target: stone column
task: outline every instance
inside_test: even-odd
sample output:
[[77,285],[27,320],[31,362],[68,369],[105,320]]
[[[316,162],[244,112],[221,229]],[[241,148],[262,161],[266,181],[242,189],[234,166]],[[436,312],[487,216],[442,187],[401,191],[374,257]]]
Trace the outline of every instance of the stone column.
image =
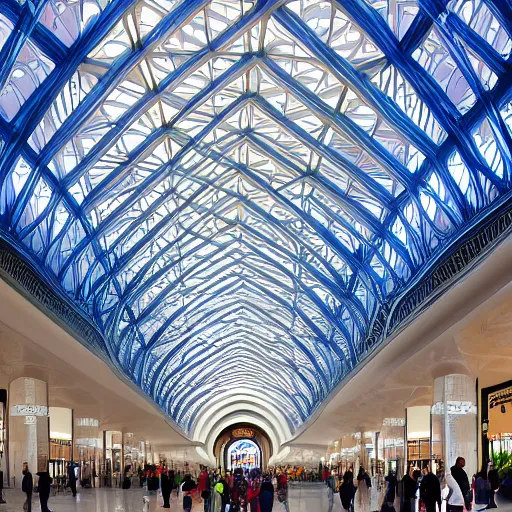
[[432,454],[438,456],[444,461],[445,468],[451,467],[459,456],[464,457],[466,461],[466,472],[470,476],[477,472],[477,419],[476,388],[475,381],[466,375],[454,374],[434,379],[434,403],[432,407]]
[[[30,378],[22,377],[11,382],[9,397],[10,410],[9,421],[9,461],[11,484],[17,488],[21,487],[23,462],[27,462],[32,473],[34,474],[39,471],[46,470],[49,458],[49,420],[47,410],[48,403],[47,386],[46,382]],[[21,406],[37,406],[35,407],[19,407]]]

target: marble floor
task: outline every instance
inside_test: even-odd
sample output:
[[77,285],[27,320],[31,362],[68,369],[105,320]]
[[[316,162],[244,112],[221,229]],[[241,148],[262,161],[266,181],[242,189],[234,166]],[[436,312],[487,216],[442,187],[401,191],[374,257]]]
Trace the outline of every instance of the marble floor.
[[[142,489],[119,490],[115,489],[82,489],[75,500],[70,494],[51,497],[49,501],[49,508],[54,512],[144,512],[143,500],[144,494]],[[300,486],[290,486],[290,512],[319,512],[328,510],[328,500],[325,486],[321,484],[307,484]],[[7,504],[0,504],[0,512],[23,512],[24,495],[19,490],[5,490],[4,494]],[[150,496],[149,511],[154,512],[161,509],[157,496]],[[174,493],[171,502],[171,512],[182,511],[181,502],[178,502]],[[40,512],[39,500],[36,495],[33,500],[32,512]],[[284,506],[276,502],[273,512],[285,512]],[[203,512],[203,504],[195,504],[193,512]],[[337,499],[333,512],[342,512]]]
[[[142,489],[119,490],[115,489],[89,489],[80,491],[76,499],[69,495],[52,497],[49,502],[50,509],[54,512],[146,512],[143,503],[144,493]],[[290,512],[328,512],[328,501],[326,487],[321,484],[303,484],[290,486]],[[0,504],[0,512],[19,512],[23,511],[24,496],[21,491],[13,490],[5,490],[4,494],[7,504]],[[149,512],[154,512],[161,509],[157,497],[150,496]],[[175,512],[182,511],[181,504],[173,494],[171,506],[171,511]],[[512,504],[499,503],[499,512],[512,512]],[[333,512],[341,512],[341,507],[338,496],[335,496]],[[39,502],[36,496],[33,501],[32,512],[40,512]],[[284,506],[275,502],[273,512],[285,512]],[[194,506],[193,512],[203,512],[203,504],[198,504]]]

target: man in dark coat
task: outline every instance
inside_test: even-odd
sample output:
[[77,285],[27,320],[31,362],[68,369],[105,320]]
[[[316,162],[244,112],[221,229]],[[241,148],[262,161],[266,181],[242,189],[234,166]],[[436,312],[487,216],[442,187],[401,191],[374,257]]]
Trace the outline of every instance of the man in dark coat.
[[343,482],[340,486],[339,491],[342,506],[345,511],[349,511],[353,510],[353,501],[355,493],[357,488],[354,486],[353,479],[353,473],[350,471],[345,471],[343,478]]
[[170,478],[167,469],[163,470],[160,477],[161,479],[160,486],[164,503],[163,508],[170,508],[170,497],[172,490],[173,486],[173,482]]
[[219,481],[223,486],[221,512],[225,512],[226,509],[228,505],[230,505],[231,498],[230,491],[230,487],[225,477],[222,477]]
[[6,502],[3,497],[3,471],[0,470],[0,504],[5,504]]
[[402,483],[402,505],[401,512],[415,512],[415,502],[419,476],[422,474],[419,470],[415,470],[412,475],[407,474],[403,476]]
[[29,470],[28,463],[24,461],[23,465],[23,469],[22,473],[23,475],[22,486],[22,490],[26,495],[26,500],[24,508],[27,512],[31,512],[32,499],[33,487],[33,476]]
[[272,483],[270,475],[266,474],[263,478],[263,482],[261,485],[259,499],[261,512],[272,512],[274,499],[274,487]]
[[465,459],[462,457],[458,457],[454,466],[451,467],[451,474],[458,484],[463,496],[465,504],[467,510],[471,509],[472,498],[472,494],[470,485],[468,477],[464,469],[465,465]]
[[500,487],[500,480],[498,471],[491,464],[488,474],[488,479],[491,486],[490,501],[489,508],[497,508],[495,500],[495,494]]
[[68,478],[68,485],[70,488],[72,492],[73,497],[76,497],[77,491],[76,482],[75,467],[73,462],[72,462],[68,464],[67,474]]
[[426,512],[436,512],[436,504],[440,505],[439,506],[439,510],[441,510],[441,490],[440,483],[436,475],[430,472],[423,476],[420,485],[420,497],[424,504],[426,508]]
[[52,479],[47,471],[42,472],[38,472],[37,475],[39,478],[38,483],[39,501],[40,499],[41,512],[51,512],[49,509],[47,504],[50,494]]

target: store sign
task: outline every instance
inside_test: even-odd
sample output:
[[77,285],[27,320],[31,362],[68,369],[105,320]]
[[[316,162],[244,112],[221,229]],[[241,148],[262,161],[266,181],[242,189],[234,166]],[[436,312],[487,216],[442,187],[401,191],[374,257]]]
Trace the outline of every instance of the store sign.
[[98,428],[99,426],[99,420],[91,418],[78,418],[77,421],[77,426],[82,427],[93,427]]
[[383,422],[383,426],[389,426],[404,427],[405,425],[405,418],[384,418]]
[[24,416],[47,417],[48,415],[48,407],[40,405],[14,405],[11,407],[11,411],[10,415],[14,417]]
[[253,430],[245,428],[240,428],[232,431],[232,437],[239,438],[245,437],[250,438],[254,437],[255,433]]
[[442,415],[446,414],[451,415],[460,415],[477,414],[477,407],[470,401],[447,401],[445,402],[438,402],[433,405],[431,410],[432,414],[438,415]]
[[37,416],[32,416],[32,415],[30,416],[25,416],[25,420],[24,424],[27,425],[36,425],[37,421]]

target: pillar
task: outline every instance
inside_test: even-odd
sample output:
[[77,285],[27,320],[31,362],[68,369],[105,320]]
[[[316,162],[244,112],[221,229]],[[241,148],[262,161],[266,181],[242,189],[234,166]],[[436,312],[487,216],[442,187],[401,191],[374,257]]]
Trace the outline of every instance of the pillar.
[[454,465],[457,457],[462,456],[466,461],[466,472],[470,476],[477,472],[477,418],[476,385],[474,380],[466,375],[458,374],[454,374],[436,378],[434,382],[434,403],[432,407],[432,455],[443,460],[446,469]]
[[11,382],[9,397],[10,408],[9,425],[9,462],[11,482],[14,487],[21,487],[23,462],[27,462],[32,473],[46,470],[49,458],[49,427],[47,386],[46,382],[31,378],[22,377]]

